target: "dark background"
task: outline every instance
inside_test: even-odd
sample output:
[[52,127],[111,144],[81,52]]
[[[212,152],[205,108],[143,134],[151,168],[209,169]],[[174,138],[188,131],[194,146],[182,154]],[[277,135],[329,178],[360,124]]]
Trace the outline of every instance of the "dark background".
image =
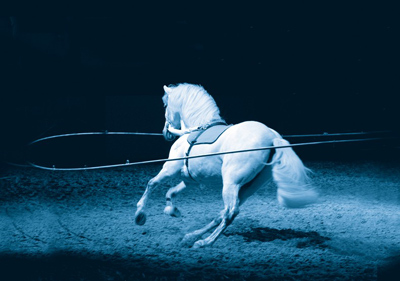
[[[22,149],[29,141],[51,134],[105,130],[118,131],[161,132],[164,122],[164,111],[161,99],[164,84],[185,82],[200,84],[215,98],[223,116],[229,124],[253,119],[262,122],[283,134],[388,130],[398,130],[399,58],[399,22],[395,7],[383,4],[367,5],[292,5],[277,7],[270,4],[258,7],[249,5],[245,7],[237,6],[228,9],[213,7],[190,7],[189,12],[175,11],[149,15],[137,10],[126,16],[61,16],[23,15],[0,17],[1,62],[2,72],[0,114],[2,160],[21,162],[27,157],[39,163],[54,163],[58,166],[100,164],[153,159],[167,156],[171,144],[164,141],[162,137],[99,137],[66,139],[44,143],[28,149]],[[303,157],[320,158],[337,156],[339,151],[346,154],[358,147],[369,149],[365,144],[342,145],[334,151],[333,146],[299,150]],[[352,156],[365,155],[364,151]]]

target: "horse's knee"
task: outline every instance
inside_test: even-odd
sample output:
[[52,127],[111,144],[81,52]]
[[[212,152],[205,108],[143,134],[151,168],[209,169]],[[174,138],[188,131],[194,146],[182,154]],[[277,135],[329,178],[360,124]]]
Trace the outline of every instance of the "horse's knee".
[[157,181],[153,178],[151,179],[150,179],[147,185],[150,189],[151,188],[155,186],[156,182]]
[[147,188],[149,192],[151,192],[157,187],[160,182],[160,181],[154,178],[152,180],[151,178],[147,184]]
[[174,192],[170,190],[168,190],[168,192],[166,194],[166,201],[170,201],[174,198],[176,197],[176,192]]
[[186,186],[184,182],[181,182],[176,186],[169,189],[166,194],[166,199],[169,200],[170,200],[176,197],[177,194],[186,188]]

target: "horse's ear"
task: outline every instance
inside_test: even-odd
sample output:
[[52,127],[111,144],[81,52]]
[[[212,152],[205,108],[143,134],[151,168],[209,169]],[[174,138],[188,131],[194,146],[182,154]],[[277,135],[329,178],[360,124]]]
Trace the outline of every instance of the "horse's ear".
[[165,84],[163,87],[164,91],[168,94],[172,92],[172,89],[167,87]]

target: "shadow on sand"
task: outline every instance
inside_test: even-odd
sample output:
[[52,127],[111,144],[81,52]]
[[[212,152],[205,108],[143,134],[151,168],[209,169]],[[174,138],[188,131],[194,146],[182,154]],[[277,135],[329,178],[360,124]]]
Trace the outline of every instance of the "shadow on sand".
[[298,231],[290,229],[275,229],[266,227],[260,228],[252,228],[251,231],[234,233],[229,234],[225,234],[226,236],[237,235],[243,236],[246,242],[251,242],[255,241],[268,242],[278,239],[285,241],[292,239],[305,238],[305,241],[301,241],[297,243],[297,248],[303,248],[313,246],[317,246],[323,248],[327,247],[324,242],[332,239],[322,236],[318,233],[314,231],[308,232]]

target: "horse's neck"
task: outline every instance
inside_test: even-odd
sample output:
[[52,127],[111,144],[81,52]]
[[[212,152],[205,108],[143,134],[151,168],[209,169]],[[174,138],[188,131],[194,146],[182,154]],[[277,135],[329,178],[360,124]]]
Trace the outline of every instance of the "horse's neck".
[[182,122],[180,122],[184,124],[180,125],[183,127],[181,128],[197,128],[201,127],[206,128],[212,125],[213,124],[220,122],[226,122],[221,118],[214,118],[210,120],[209,120],[206,122],[201,122],[188,125],[187,126]]
[[[218,115],[214,114],[213,115],[208,117],[209,118],[193,118],[193,116],[190,118],[189,118],[183,114],[181,114],[181,125],[183,124],[186,128],[199,127],[204,127],[210,124],[221,121],[225,121]],[[200,117],[204,117],[206,116],[202,116]]]
[[182,101],[180,115],[181,119],[183,122],[186,128],[197,127],[205,126],[219,121],[223,121],[219,114],[219,110],[215,104],[215,101],[211,97],[207,98],[203,99],[200,99],[200,104],[193,104],[193,101],[189,102],[186,100]]

